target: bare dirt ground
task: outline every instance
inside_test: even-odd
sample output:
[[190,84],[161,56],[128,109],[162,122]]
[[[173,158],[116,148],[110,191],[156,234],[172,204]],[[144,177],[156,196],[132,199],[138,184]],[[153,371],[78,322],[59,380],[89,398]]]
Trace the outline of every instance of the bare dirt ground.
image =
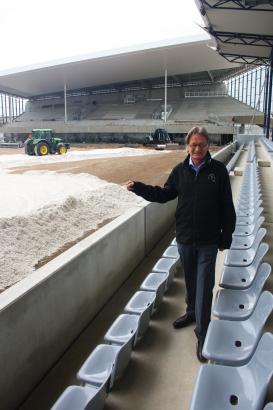
[[[156,155],[137,157],[106,158],[100,159],[92,159],[70,162],[32,166],[31,170],[49,170],[59,172],[72,173],[76,174],[83,173],[88,173],[96,176],[109,182],[120,184],[124,184],[129,180],[138,180],[149,184],[158,185],[164,184],[173,167],[180,162],[184,160],[187,154],[185,149],[179,149],[166,153]],[[90,149],[122,147],[122,144],[84,144],[75,145],[70,148],[73,150],[83,150]],[[0,154],[9,154],[22,153],[23,149],[11,149],[5,148],[0,150]],[[15,168],[13,172],[18,173],[22,173],[30,170],[29,167]],[[216,146],[211,146],[210,150],[212,153],[220,149]]]

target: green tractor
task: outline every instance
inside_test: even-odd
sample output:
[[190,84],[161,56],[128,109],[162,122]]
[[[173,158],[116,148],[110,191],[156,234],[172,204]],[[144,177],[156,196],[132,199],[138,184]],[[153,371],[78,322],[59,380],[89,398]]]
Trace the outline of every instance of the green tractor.
[[54,136],[54,131],[51,129],[33,129],[31,133],[25,142],[25,153],[28,155],[33,155],[42,156],[50,154],[65,154],[70,147],[70,143],[64,143],[62,139]]

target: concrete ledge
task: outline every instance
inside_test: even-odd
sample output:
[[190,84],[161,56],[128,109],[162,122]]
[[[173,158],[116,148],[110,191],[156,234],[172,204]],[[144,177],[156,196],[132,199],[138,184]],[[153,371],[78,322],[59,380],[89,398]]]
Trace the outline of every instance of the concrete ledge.
[[213,158],[221,162],[226,162],[230,157],[232,153],[236,151],[236,142],[234,142],[224,147],[224,148],[212,155],[212,159]]

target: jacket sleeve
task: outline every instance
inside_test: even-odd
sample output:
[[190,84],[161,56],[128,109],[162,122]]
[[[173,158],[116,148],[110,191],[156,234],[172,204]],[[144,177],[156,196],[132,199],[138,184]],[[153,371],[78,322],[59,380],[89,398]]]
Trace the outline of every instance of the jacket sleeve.
[[147,185],[141,182],[135,181],[132,192],[142,197],[148,201],[153,202],[164,203],[174,199],[177,197],[178,193],[175,186],[174,175],[173,170],[163,187]]
[[232,239],[232,233],[234,232],[236,221],[236,215],[232,197],[232,193],[231,188],[229,177],[227,170],[224,167],[223,172],[221,187],[221,198],[220,203],[221,211],[220,209],[221,215],[221,235],[220,239],[219,248],[225,249],[229,249],[231,245]]

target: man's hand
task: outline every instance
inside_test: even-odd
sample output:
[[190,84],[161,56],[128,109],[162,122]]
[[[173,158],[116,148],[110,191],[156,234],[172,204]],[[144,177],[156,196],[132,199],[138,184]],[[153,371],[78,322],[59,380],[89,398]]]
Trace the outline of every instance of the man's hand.
[[127,189],[128,191],[132,191],[134,186],[134,182],[130,180],[126,183]]

